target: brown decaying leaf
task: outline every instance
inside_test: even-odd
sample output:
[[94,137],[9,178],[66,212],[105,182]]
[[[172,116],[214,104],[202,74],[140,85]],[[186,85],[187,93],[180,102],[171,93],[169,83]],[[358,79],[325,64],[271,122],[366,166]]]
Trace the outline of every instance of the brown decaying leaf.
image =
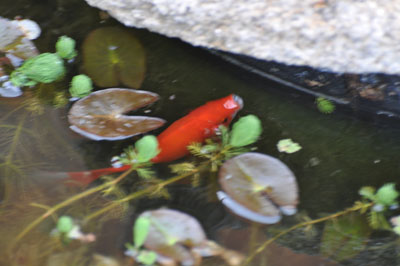
[[[259,153],[244,153],[225,162],[221,168],[219,174],[219,181],[223,190],[232,200],[241,205],[239,208],[244,207],[253,212],[260,215],[274,218],[270,222],[266,221],[264,223],[273,223],[279,221],[281,211],[285,214],[294,214],[296,211],[296,206],[298,202],[298,190],[295,177],[291,171],[284,163],[273,157]],[[239,210],[232,209],[236,214],[241,215]],[[224,200],[223,203],[229,207]],[[251,220],[250,216],[246,218]]]
[[92,93],[88,96],[76,102],[72,107],[69,113],[68,118],[72,130],[88,138],[95,140],[118,140],[127,138],[153,130],[163,125],[166,121],[159,118],[143,116],[132,116],[122,115],[125,113],[145,106],[156,101],[159,97],[157,94],[146,91],[117,88],[111,88]]
[[[163,256],[171,262],[180,262],[184,265],[200,265],[201,257],[212,256],[221,256],[230,266],[240,265],[244,257],[240,254],[234,251],[228,250],[220,246],[216,243],[207,239],[205,233],[200,224],[196,219],[186,214],[176,210],[166,209],[157,209],[159,210],[147,211],[140,215],[149,218],[151,222],[148,234],[144,244],[146,248],[154,251]],[[172,244],[170,240],[175,240]]]
[[0,52],[9,53],[20,58],[25,59],[38,55],[38,51],[35,46],[23,33],[17,26],[17,25],[12,23],[10,20],[0,17]]

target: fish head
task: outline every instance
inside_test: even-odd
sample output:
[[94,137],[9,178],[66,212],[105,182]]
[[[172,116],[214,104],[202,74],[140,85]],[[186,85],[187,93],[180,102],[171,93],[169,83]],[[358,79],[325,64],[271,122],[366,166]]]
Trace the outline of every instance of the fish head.
[[235,116],[237,112],[243,108],[243,102],[242,98],[234,94],[230,94],[230,95],[207,103],[201,111],[201,115],[203,119],[209,121],[207,122],[215,127],[219,127],[221,125],[228,126],[229,124]]

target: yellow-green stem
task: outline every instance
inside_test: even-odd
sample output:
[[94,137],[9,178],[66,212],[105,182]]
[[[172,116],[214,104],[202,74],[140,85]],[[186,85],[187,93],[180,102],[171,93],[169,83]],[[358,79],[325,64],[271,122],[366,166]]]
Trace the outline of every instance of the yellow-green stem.
[[104,189],[108,187],[112,186],[116,184],[137,168],[132,167],[122,174],[116,179],[93,188],[82,192],[50,208],[42,215],[32,222],[22,231],[18,234],[10,247],[11,250],[23,237],[44,220],[48,217],[52,215],[57,211],[62,208],[67,206],[81,199],[91,195]]

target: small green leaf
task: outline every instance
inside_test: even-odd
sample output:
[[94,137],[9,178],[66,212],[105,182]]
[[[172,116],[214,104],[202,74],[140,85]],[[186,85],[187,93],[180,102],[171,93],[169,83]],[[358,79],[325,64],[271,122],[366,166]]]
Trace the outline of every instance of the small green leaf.
[[283,139],[278,142],[277,147],[279,152],[292,153],[296,152],[302,149],[302,148],[299,144],[294,142],[290,139]]
[[137,158],[138,162],[147,162],[149,161],[159,153],[158,146],[158,142],[156,137],[151,135],[149,135],[142,138],[135,143],[135,147],[137,152]]
[[134,225],[134,244],[137,249],[138,249],[142,246],[146,239],[149,231],[150,223],[150,219],[146,217],[140,216],[136,221]]
[[363,187],[359,190],[359,194],[364,197],[372,201],[375,201],[376,197],[375,196],[375,189],[374,187],[366,186],[364,187]]
[[394,183],[388,183],[379,188],[376,194],[377,202],[385,206],[388,206],[396,204],[396,200],[399,195],[399,192],[396,191]]
[[335,106],[331,101],[327,99],[322,97],[318,97],[316,100],[317,107],[320,112],[325,114],[329,114],[333,112],[335,110]]
[[137,259],[140,263],[142,263],[146,265],[151,265],[155,263],[157,258],[157,254],[155,252],[151,251],[143,250],[142,252],[141,250],[138,256]]
[[60,36],[56,44],[56,51],[58,55],[62,58],[66,59],[70,59],[74,58],[77,54],[76,50],[75,49],[75,40],[67,36]]
[[87,76],[83,74],[79,75],[77,75],[72,78],[71,83],[69,90],[72,97],[77,97],[81,98],[86,96],[89,95],[92,90],[93,90],[92,83],[91,79]]
[[61,216],[58,220],[57,225],[56,227],[59,232],[63,233],[67,233],[71,231],[74,226],[74,224],[73,219],[69,216]]
[[248,115],[241,118],[233,125],[230,139],[229,144],[234,147],[240,147],[248,145],[253,143],[257,140],[260,135],[262,131],[261,122],[255,115]]

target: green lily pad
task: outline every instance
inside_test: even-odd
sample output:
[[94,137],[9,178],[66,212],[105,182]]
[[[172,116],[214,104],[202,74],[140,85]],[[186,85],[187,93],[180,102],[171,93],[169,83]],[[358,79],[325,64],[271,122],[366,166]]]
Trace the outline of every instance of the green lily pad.
[[144,80],[146,64],[145,53],[144,49],[138,40],[132,34],[127,31],[117,27],[105,27],[94,30],[88,35],[83,44],[83,67],[87,74],[91,77],[95,84],[101,87],[108,87],[117,86],[121,83],[126,86],[135,88],[139,88]]
[[69,113],[68,118],[72,130],[88,138],[95,140],[119,140],[124,139],[156,129],[164,124],[165,120],[159,118],[143,116],[132,116],[124,115],[124,113],[143,107],[154,102],[159,98],[157,94],[151,92],[131,89],[111,88],[92,93],[88,96],[76,102],[72,107]]

